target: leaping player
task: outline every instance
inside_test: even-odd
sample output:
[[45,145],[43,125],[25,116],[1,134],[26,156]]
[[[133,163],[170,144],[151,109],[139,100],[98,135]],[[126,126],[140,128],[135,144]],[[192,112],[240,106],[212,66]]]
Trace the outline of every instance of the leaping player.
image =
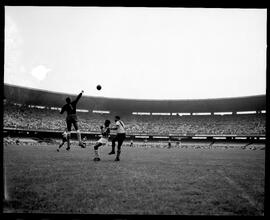
[[110,121],[111,120],[105,120],[104,127],[102,126],[100,127],[102,136],[96,143],[94,146],[94,148],[95,156],[94,161],[100,161],[99,153],[98,152],[98,148],[103,145],[106,145],[107,144],[110,132],[110,127],[109,129]]
[[85,146],[86,144],[82,142],[81,138],[81,134],[79,129],[78,126],[78,120],[76,112],[76,107],[77,103],[81,97],[84,91],[82,90],[81,92],[74,101],[71,101],[70,97],[67,97],[66,99],[66,103],[62,108],[60,112],[60,114],[63,114],[66,110],[67,114],[66,120],[67,128],[67,143],[68,147],[66,148],[70,149],[70,141],[71,131],[72,123],[77,133],[77,137],[79,142],[79,146],[80,146],[83,148],[87,147]]

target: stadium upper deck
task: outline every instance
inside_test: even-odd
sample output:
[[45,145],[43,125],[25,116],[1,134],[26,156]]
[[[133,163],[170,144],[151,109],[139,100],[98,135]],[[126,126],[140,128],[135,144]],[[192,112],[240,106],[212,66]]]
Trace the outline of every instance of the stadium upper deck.
[[[266,110],[266,95],[258,95],[256,96],[234,98],[208,99],[202,99],[194,100],[196,99],[184,100],[146,100],[124,99],[120,99],[100,97],[83,96],[78,104],[78,108],[87,110],[91,112],[94,110],[100,110],[109,111],[113,114],[115,113],[123,115],[124,114],[129,114],[133,112],[157,112],[162,113],[187,112],[191,113],[202,112],[226,112],[249,111],[257,111]],[[32,105],[61,108],[67,96],[75,98],[76,94],[66,94],[47,91],[28,88],[5,84],[4,87],[4,96],[11,102],[29,105]]]

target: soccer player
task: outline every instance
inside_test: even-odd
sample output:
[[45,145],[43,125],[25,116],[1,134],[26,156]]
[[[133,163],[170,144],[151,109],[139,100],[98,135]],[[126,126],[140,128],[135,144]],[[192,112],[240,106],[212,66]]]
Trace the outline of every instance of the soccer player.
[[117,153],[115,161],[120,161],[120,157],[121,149],[122,144],[125,139],[126,136],[125,131],[125,126],[123,122],[124,121],[121,121],[119,116],[115,116],[115,123],[116,123],[115,127],[112,127],[111,130],[116,130],[116,135],[112,140],[112,151],[108,154],[110,155],[115,154],[115,144],[116,140],[118,142],[117,149]]
[[81,137],[80,131],[78,127],[78,119],[76,113],[76,107],[77,103],[81,97],[84,91],[81,91],[81,92],[74,101],[71,101],[70,97],[67,97],[66,99],[66,103],[62,108],[60,112],[60,114],[63,114],[66,110],[67,114],[66,120],[67,126],[67,131],[68,129],[67,136],[67,142],[69,150],[70,148],[70,139],[71,133],[70,135],[72,125],[73,125],[77,133],[77,137],[79,142],[79,146],[80,146],[83,148],[85,148],[85,143],[82,142]]
[[[64,144],[66,141],[67,143],[67,133],[68,135],[67,130],[66,128],[65,130],[62,134],[62,141],[59,146],[57,150],[58,153],[60,149]],[[66,150],[69,150],[70,148],[71,147],[67,146]]]
[[104,127],[102,126],[100,127],[102,136],[95,144],[94,147],[95,156],[94,161],[100,161],[99,153],[98,152],[98,148],[103,145],[106,145],[107,144],[110,132],[110,128],[109,127],[111,122],[109,121],[111,120],[105,120]]

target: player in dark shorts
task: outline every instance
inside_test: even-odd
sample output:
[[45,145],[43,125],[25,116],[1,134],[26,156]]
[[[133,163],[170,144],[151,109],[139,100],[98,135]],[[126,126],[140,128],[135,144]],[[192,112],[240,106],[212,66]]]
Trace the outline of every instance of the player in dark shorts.
[[102,136],[95,144],[94,147],[95,156],[94,161],[100,161],[99,153],[98,152],[98,148],[103,145],[106,145],[108,142],[110,131],[109,124],[110,126],[110,120],[105,120],[104,127],[102,126],[100,127]]
[[79,129],[78,126],[78,119],[76,113],[76,107],[77,103],[81,97],[84,91],[82,91],[77,97],[74,101],[71,101],[70,97],[67,97],[66,99],[66,103],[62,108],[60,114],[63,114],[66,110],[67,114],[66,121],[68,133],[67,131],[67,140],[68,148],[70,148],[70,139],[71,133],[70,135],[72,125],[73,125],[77,133],[77,137],[79,142],[79,146],[83,147],[84,149],[86,144],[82,142],[81,138],[81,134]]
[[115,161],[120,161],[120,157],[121,149],[122,144],[125,139],[126,136],[125,131],[125,126],[123,122],[124,121],[121,121],[119,116],[115,116],[115,122],[116,126],[111,128],[111,130],[116,130],[116,135],[112,140],[112,151],[108,155],[115,154],[115,144],[116,140],[118,142],[117,149],[117,153]]
[[[68,135],[67,130],[66,128],[65,130],[62,134],[62,141],[57,150],[58,153],[60,149],[65,143],[65,142],[69,141],[67,139],[67,133]],[[67,147],[66,150],[69,150],[70,148],[71,147]]]

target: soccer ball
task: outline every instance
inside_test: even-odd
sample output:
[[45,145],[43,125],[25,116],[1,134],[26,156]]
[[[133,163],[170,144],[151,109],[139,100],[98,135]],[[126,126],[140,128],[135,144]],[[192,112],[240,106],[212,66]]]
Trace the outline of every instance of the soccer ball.
[[97,85],[96,89],[97,87],[97,90],[101,90],[101,85]]

